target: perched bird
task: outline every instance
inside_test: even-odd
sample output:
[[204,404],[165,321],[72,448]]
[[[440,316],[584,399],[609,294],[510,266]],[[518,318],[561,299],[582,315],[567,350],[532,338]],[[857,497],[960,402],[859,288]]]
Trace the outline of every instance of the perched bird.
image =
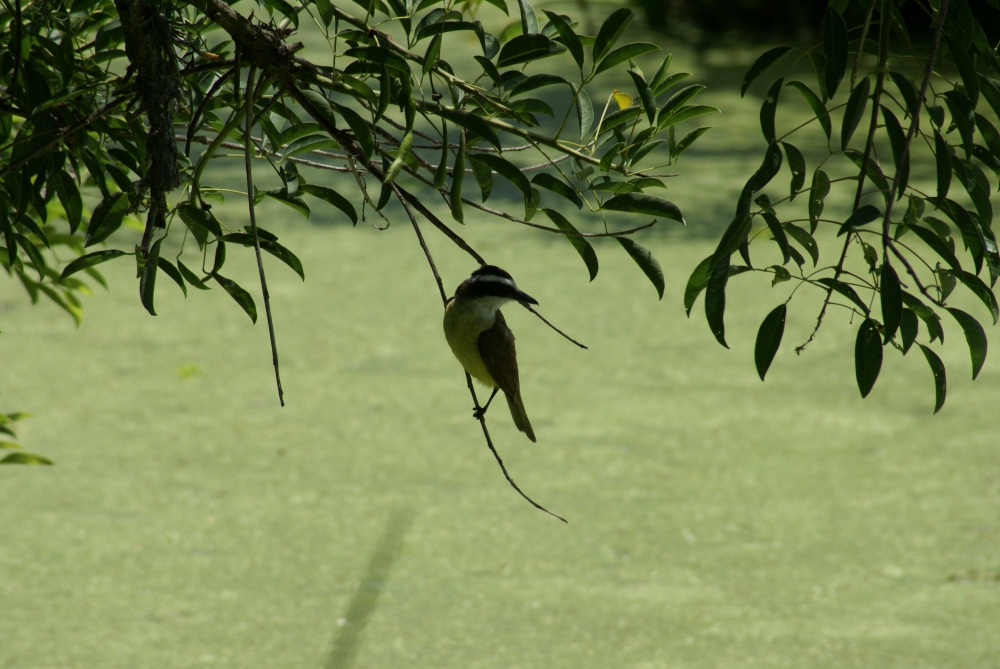
[[474,415],[480,419],[499,390],[504,392],[515,426],[534,443],[536,439],[525,411],[520,391],[514,336],[499,309],[511,300],[527,304],[539,304],[536,300],[519,289],[510,275],[498,267],[487,265],[478,269],[467,279],[460,284],[446,306],[443,324],[446,338],[455,356],[469,374],[487,387],[493,388],[493,392],[485,406]]

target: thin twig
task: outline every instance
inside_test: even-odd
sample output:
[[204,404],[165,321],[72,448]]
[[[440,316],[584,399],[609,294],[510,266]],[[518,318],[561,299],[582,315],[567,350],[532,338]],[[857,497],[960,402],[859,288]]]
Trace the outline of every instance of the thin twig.
[[[488,446],[495,458],[509,484],[526,500],[536,508],[568,524],[566,519],[550,511],[537,503],[523,492],[510,475],[494,446],[486,425],[484,412],[480,410],[479,402],[472,383],[471,376],[466,372],[467,384],[474,402],[475,413],[480,423]],[[410,220],[437,284],[443,305],[446,306],[448,299],[439,272],[410,207],[408,199],[404,195],[401,188],[392,182],[391,187],[405,210]]]
[[589,348],[568,335],[555,326],[539,313],[530,305],[523,303],[518,303],[522,306],[535,315],[556,332],[577,346],[583,349],[587,349]]
[[[284,407],[283,391],[280,379],[279,362],[269,298],[269,292],[267,287],[255,214],[254,189],[252,175],[252,158],[253,146],[250,140],[253,120],[253,104],[257,93],[253,88],[253,81],[256,67],[251,64],[248,76],[244,102],[246,120],[245,127],[245,167],[249,213],[252,233],[268,328],[277,389],[280,406]],[[261,86],[266,76],[262,73],[261,80]]]
[[[550,511],[533,500],[522,491],[510,475],[494,446],[487,428],[484,415],[480,415],[479,420],[488,446],[494,456],[509,484],[526,500],[536,508],[568,524],[566,519]],[[472,382],[471,376],[466,371],[466,375],[467,384],[474,401],[474,404],[478,415],[479,403]]]

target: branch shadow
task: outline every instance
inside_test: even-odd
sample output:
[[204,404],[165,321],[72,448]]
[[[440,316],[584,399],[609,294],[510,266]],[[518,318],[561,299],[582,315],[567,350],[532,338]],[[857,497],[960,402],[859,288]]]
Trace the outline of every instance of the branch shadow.
[[360,647],[361,636],[366,625],[374,613],[378,603],[378,598],[389,576],[391,569],[401,552],[404,535],[412,524],[414,512],[411,508],[395,507],[390,515],[383,534],[370,559],[363,577],[347,608],[342,625],[335,636],[332,650],[325,665],[326,669],[346,669],[353,665]]

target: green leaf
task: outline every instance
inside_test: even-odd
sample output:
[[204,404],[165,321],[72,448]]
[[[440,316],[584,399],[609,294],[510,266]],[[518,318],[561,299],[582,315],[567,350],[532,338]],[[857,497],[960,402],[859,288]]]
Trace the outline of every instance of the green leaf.
[[543,208],[542,210],[559,229],[566,233],[565,237],[571,243],[585,263],[592,281],[596,278],[599,267],[597,256],[591,244],[584,238],[580,236],[576,228],[561,214],[557,211],[549,208]]
[[995,114],[1000,118],[1000,82],[988,78],[984,76],[980,75],[979,79],[980,85],[980,91],[982,95],[987,101],[992,108]]
[[936,338],[943,343],[944,339],[944,332],[940,322],[940,317],[931,309],[926,306],[917,298],[904,290],[902,294],[904,305],[915,313],[925,324],[928,329],[930,340],[932,343]]
[[765,212],[762,215],[771,233],[774,240],[778,245],[783,255],[783,265],[790,261],[789,245],[785,233],[781,224],[777,218],[772,214]]
[[124,216],[130,205],[129,199],[125,193],[120,192],[112,194],[101,201],[94,210],[89,224],[84,246],[88,247],[103,242],[121,226]]
[[55,188],[58,198],[66,213],[66,217],[70,225],[70,233],[74,235],[81,221],[82,211],[82,199],[76,181],[63,169],[54,174],[50,182],[54,183]]
[[[452,172],[452,186],[449,192],[449,203],[452,213],[453,218],[460,224],[464,224],[464,212],[462,200],[462,192],[465,170],[465,162],[467,150],[467,134],[465,130],[461,130],[459,146],[456,156],[456,160]],[[487,195],[486,190],[484,192],[484,199]]]
[[767,51],[758,58],[749,69],[744,77],[740,92],[742,98],[754,80],[792,49],[791,47],[784,46],[780,46]]
[[988,341],[983,327],[976,319],[966,312],[953,308],[946,308],[963,329],[970,351],[972,366],[972,380],[976,379],[984,364],[987,355]]
[[482,202],[488,200],[491,194],[493,186],[493,173],[489,166],[484,162],[474,161],[470,161],[472,170],[480,188],[481,192],[481,198]]
[[646,112],[649,123],[654,125],[657,111],[655,98],[651,89],[641,74],[630,69],[628,73],[632,79],[635,85],[644,109]]
[[[337,120],[330,103],[326,98],[316,91],[310,90],[302,90],[301,94],[313,108],[320,118],[327,121],[331,126],[337,127]],[[309,110],[305,110],[310,114]]]
[[210,288],[205,285],[205,281],[208,277],[201,279],[181,261],[178,259],[177,264],[180,272],[187,282],[196,288],[202,290],[210,290]]
[[551,191],[574,203],[578,209],[582,209],[583,204],[582,200],[574,189],[558,178],[548,173],[542,172],[537,174],[532,178],[531,183]]
[[690,317],[690,314],[698,295],[706,287],[711,275],[713,255],[706,258],[700,262],[690,276],[685,289],[684,300],[684,305],[687,316]]
[[580,130],[580,134],[581,142],[587,136],[594,122],[594,115],[593,106],[589,94],[581,87],[576,96],[575,102]]
[[499,138],[496,133],[487,123],[484,119],[471,113],[451,108],[430,106],[425,106],[425,110],[444,118],[470,131],[483,138],[497,149],[502,150]]
[[934,413],[936,414],[942,407],[945,401],[947,388],[946,373],[944,365],[938,356],[930,349],[930,348],[918,343],[931,369],[934,378],[936,399]]
[[754,357],[756,367],[759,377],[763,381],[777,351],[781,341],[785,324],[787,309],[786,304],[781,304],[769,313],[762,322],[757,334]]
[[806,173],[806,166],[804,157],[797,147],[785,142],[780,143],[784,149],[792,176],[789,201],[793,200],[804,184]]
[[864,205],[852,213],[850,217],[842,225],[836,236],[841,236],[854,231],[858,228],[878,219],[882,216],[878,208],[872,205]]
[[584,53],[582,43],[570,26],[561,16],[553,12],[547,10],[543,10],[558,33],[563,43],[568,49],[576,62],[579,68],[583,69],[584,59]]
[[509,93],[511,98],[536,89],[548,86],[561,84],[569,86],[569,82],[562,77],[551,74],[538,74],[527,77],[521,80],[510,89]]
[[522,34],[513,38],[506,43],[501,50],[497,62],[497,67],[502,68],[543,58],[553,54],[555,45],[549,38],[541,34]]
[[993,319],[994,326],[1000,318],[1000,307],[998,307],[997,299],[990,288],[977,276],[967,271],[960,272],[953,272],[953,275],[968,288],[982,301],[989,311]]
[[947,143],[939,132],[935,131],[935,152],[937,172],[937,196],[939,200],[943,200],[947,196],[952,178],[951,159],[950,151]]
[[140,284],[139,288],[141,303],[151,315],[156,316],[154,308],[154,300],[155,282],[158,266],[160,247],[163,239],[162,237],[154,242],[145,261],[140,274]]
[[975,65],[967,49],[963,47],[954,40],[950,39],[948,41],[950,52],[964,84],[967,97],[972,108],[974,109],[978,103],[980,90],[979,83],[979,77],[977,73]]
[[264,190],[263,194],[288,206],[309,219],[311,211],[308,205],[302,197],[298,194],[290,195],[285,187]]
[[186,298],[187,295],[187,287],[181,274],[175,266],[166,259],[162,257],[158,257],[157,262],[159,268],[165,272],[181,289]]
[[779,78],[772,85],[768,91],[762,104],[760,110],[760,126],[765,139],[769,144],[774,142],[776,138],[775,131],[775,115],[782,85],[783,85],[783,78]]
[[726,305],[726,298],[725,291],[730,271],[729,255],[721,258],[713,256],[712,263],[706,285],[705,310],[706,316],[710,329],[717,340],[723,347],[729,348],[725,340],[724,314]]
[[468,156],[470,161],[474,163],[478,162],[487,166],[493,171],[501,175],[513,184],[522,194],[526,201],[530,201],[532,197],[530,183],[519,168],[504,158],[498,155],[486,153],[480,154],[471,154]]
[[662,123],[675,112],[683,107],[700,92],[705,89],[705,85],[690,85],[680,90],[670,97],[659,110],[658,125]]
[[350,127],[355,138],[366,159],[370,159],[374,150],[374,142],[371,131],[363,118],[356,112],[352,109],[343,105],[336,104],[336,110],[347,122]]
[[922,226],[913,223],[906,227],[911,230],[928,246],[944,260],[950,266],[956,271],[961,272],[962,269],[957,258],[951,248],[935,233]]
[[253,323],[256,323],[257,317],[257,310],[252,296],[235,282],[218,274],[213,274],[212,276],[250,317]]
[[34,454],[19,451],[9,454],[0,460],[0,465],[22,464],[29,465],[53,465],[54,462],[44,457]]
[[614,45],[631,22],[633,18],[633,12],[627,8],[621,8],[614,11],[605,21],[599,30],[593,45],[592,56],[594,63],[598,63]]
[[918,332],[918,320],[916,314],[908,308],[903,308],[901,315],[899,331],[902,341],[902,351],[904,355],[906,354],[914,342]]
[[889,72],[889,74],[905,101],[908,114],[911,118],[919,111],[918,91],[910,80],[900,73],[894,72]]
[[784,226],[785,231],[806,250],[812,259],[815,266],[818,261],[819,254],[818,250],[818,246],[813,236],[808,232],[802,228],[792,223],[789,223]]
[[[276,241],[267,239],[260,234],[262,230],[258,229],[258,238],[261,249],[266,251],[286,264],[304,280],[304,271],[301,261],[289,250]],[[221,237],[219,241],[237,243],[249,248],[254,248],[254,241],[252,233],[231,233]]]
[[827,277],[816,280],[817,282],[826,286],[833,291],[837,292],[847,298],[856,305],[857,305],[862,312],[867,315],[869,311],[868,307],[860,298],[853,287],[841,281]]
[[675,161],[702,135],[713,127],[711,126],[703,126],[689,132],[679,141],[678,141],[671,154],[671,159]]
[[848,36],[846,24],[840,15],[831,6],[827,10],[821,26],[821,30],[825,59],[825,81],[827,97],[833,98],[845,72],[848,60]]
[[870,92],[870,80],[866,75],[852,92],[846,106],[843,118],[842,125],[841,148],[846,149],[854,132],[863,118],[867,105]]
[[728,227],[719,241],[713,256],[714,259],[713,264],[725,261],[727,264],[729,256],[737,250],[747,237],[752,228],[752,218],[746,214],[742,214],[735,217]]
[[666,218],[686,224],[680,209],[671,201],[655,196],[642,193],[628,193],[615,196],[602,205],[601,209],[607,211],[620,211]]
[[177,212],[195,237],[200,246],[204,246],[209,234],[216,236],[222,235],[221,227],[210,211],[202,209],[190,202],[184,202],[177,207]]
[[299,191],[320,199],[335,207],[350,218],[352,224],[356,225],[358,220],[357,213],[353,205],[345,198],[333,189],[321,186],[310,184],[300,184]]
[[866,318],[862,323],[859,329],[856,341],[855,354],[855,368],[857,382],[862,398],[867,397],[875,383],[878,377],[882,363],[883,355],[882,344],[876,324],[872,319]]
[[69,263],[63,270],[59,278],[60,281],[80,271],[93,266],[127,254],[122,251],[114,249],[94,252],[80,257]]
[[662,50],[660,46],[650,43],[632,43],[618,48],[612,51],[605,57],[601,60],[596,69],[595,74],[598,74],[614,67],[624,62],[649,52]]
[[892,339],[896,333],[901,321],[903,308],[902,299],[902,289],[896,272],[888,262],[884,262],[881,269],[880,286],[880,297],[883,319],[884,339],[886,343]]
[[828,140],[831,138],[832,128],[829,112],[823,103],[810,87],[799,81],[791,81],[786,85],[796,88],[802,95],[816,116]]
[[661,267],[650,251],[638,243],[626,237],[614,237],[616,239],[640,268],[654,286],[658,293],[660,300],[662,298],[665,286],[664,276]]
[[898,198],[902,197],[907,185],[909,173],[909,153],[904,157],[905,135],[897,118],[887,107],[881,105],[882,114],[885,124],[886,131],[889,137],[894,159],[896,171],[897,191]]
[[673,114],[665,118],[661,116],[657,123],[657,129],[660,131],[677,124],[708,113],[717,113],[722,111],[715,107],[706,105],[696,105],[683,107]]
[[825,198],[830,192],[830,182],[829,178],[823,170],[817,168],[814,173],[811,188],[809,195],[809,214],[811,231],[815,232],[824,208],[824,202]]
[[538,28],[537,19],[531,5],[525,0],[517,0],[521,16],[521,25],[523,34],[528,35],[538,32]]

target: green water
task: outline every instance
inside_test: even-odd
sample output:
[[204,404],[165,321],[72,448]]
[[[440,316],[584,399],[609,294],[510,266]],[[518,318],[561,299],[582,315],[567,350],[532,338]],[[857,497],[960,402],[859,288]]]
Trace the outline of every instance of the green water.
[[[523,490],[571,521],[567,526],[531,508],[508,487],[483,441],[460,369],[443,341],[440,298],[411,229],[399,216],[388,231],[346,227],[319,203],[309,224],[269,200],[260,219],[303,259],[307,281],[266,257],[287,406],[278,408],[264,323],[254,325],[219,288],[184,299],[164,275],[159,278],[156,319],[142,309],[128,259],[104,266],[113,290],[96,289],[79,332],[54,305],[32,306],[12,282],[0,282],[0,410],[34,411],[20,432],[24,446],[57,460],[55,468],[0,467],[0,667],[7,669],[345,666],[467,668],[997,667],[1000,642],[1000,464],[995,420],[1000,374],[992,356],[975,385],[969,379],[968,353],[956,327],[941,354],[949,368],[949,403],[934,417],[931,373],[919,354],[889,354],[871,397],[859,399],[853,369],[853,326],[838,309],[801,358],[792,349],[808,337],[818,303],[798,297],[766,384],[758,381],[751,358],[759,320],[786,296],[788,283],[768,292],[765,276],[731,281],[727,352],[712,340],[699,304],[689,321],[680,307],[684,281],[713,245],[700,231],[722,226],[761,149],[731,148],[756,135],[756,101],[741,103],[731,89],[706,94],[707,101],[736,111],[686,157],[668,195],[685,210],[693,235],[668,230],[639,237],[660,259],[668,285],[663,302],[615,242],[595,244],[603,265],[595,283],[566,241],[475,216],[461,233],[492,262],[507,268],[553,322],[591,347],[577,350],[519,307],[504,311],[518,339],[524,400],[539,440],[535,446],[514,429],[502,406],[488,415],[496,446]],[[425,233],[450,291],[475,267],[427,225]],[[225,274],[253,289],[256,273],[251,254],[231,247]],[[227,222],[245,222],[234,200]]]

